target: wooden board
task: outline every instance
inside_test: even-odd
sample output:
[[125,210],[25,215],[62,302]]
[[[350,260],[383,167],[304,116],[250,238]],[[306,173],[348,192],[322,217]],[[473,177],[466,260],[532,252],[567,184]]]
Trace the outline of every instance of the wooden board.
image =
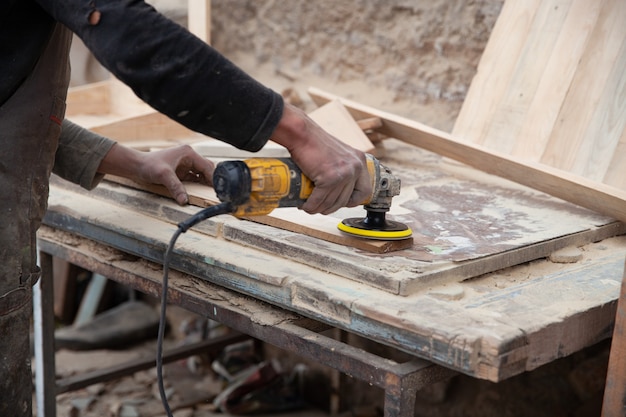
[[[299,210],[277,209],[270,216],[252,219],[256,222],[230,222],[221,230],[226,238],[244,245],[276,252],[314,267],[340,274],[395,294],[408,295],[433,282],[459,281],[477,275],[547,256],[553,251],[571,245],[580,245],[626,232],[626,228],[620,223],[565,202],[481,172],[396,140],[388,139],[389,156],[383,161],[402,181],[402,192],[394,201],[390,217],[408,224],[413,229],[413,245],[409,248],[390,252],[384,247],[363,248],[355,245],[380,245],[384,243],[358,239],[354,242],[346,241],[349,237],[339,234],[340,241],[336,240],[336,225],[342,218],[363,216],[363,208],[343,209],[329,216],[311,216]],[[147,195],[122,187],[113,192],[105,183],[91,193],[103,194],[102,198],[128,204],[133,201],[148,213]],[[204,206],[214,201],[213,189],[192,183],[189,188],[192,205]],[[173,207],[163,208],[163,201],[151,210],[154,216],[161,217],[172,211]],[[193,212],[193,208],[180,208],[184,213],[171,218],[178,223]],[[337,256],[338,253],[351,253],[350,257]]]
[[188,0],[188,10],[187,14],[189,31],[210,45],[211,41],[211,0]]
[[[337,228],[337,223],[342,219],[326,216],[311,216],[295,208],[283,208],[265,216],[258,216],[246,218],[251,221],[299,233],[343,245],[374,253],[387,253],[408,248],[413,245],[413,239],[408,239],[393,241],[386,241],[354,238],[341,233]],[[185,186],[189,196],[189,203],[199,207],[207,207],[220,203],[213,188],[193,183],[186,183]],[[123,178],[115,176],[106,176],[107,180],[167,197],[171,197],[168,191],[165,187],[151,184],[139,183]],[[365,213],[362,209],[358,212],[351,210],[354,216],[364,217]]]
[[366,153],[372,153],[375,147],[366,135],[339,100],[335,100],[324,104],[308,114],[314,121],[324,128],[324,130],[351,146]]
[[626,3],[622,0],[589,1],[567,0],[516,1],[507,0],[483,54],[477,71],[452,132],[454,137],[509,155],[521,161],[539,162],[594,181],[626,190],[623,137],[626,133],[626,23]]

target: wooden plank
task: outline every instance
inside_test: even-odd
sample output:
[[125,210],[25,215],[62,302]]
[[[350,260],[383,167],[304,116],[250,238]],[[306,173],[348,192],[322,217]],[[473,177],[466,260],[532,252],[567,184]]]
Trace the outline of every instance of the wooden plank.
[[187,15],[188,19],[188,25],[189,31],[201,39],[208,44],[211,44],[211,0],[188,0],[188,11]]
[[[283,208],[275,211],[270,215],[266,216],[247,217],[244,219],[311,236],[334,243],[356,248],[374,253],[385,253],[410,248],[413,244],[413,238],[394,241],[386,241],[367,239],[360,239],[348,236],[337,230],[337,219],[323,216],[314,217],[296,209]],[[220,203],[213,188],[194,183],[185,183],[189,198],[189,203],[199,207],[207,207]],[[121,184],[171,198],[167,189],[163,186],[136,182],[120,177],[107,175],[106,179]],[[359,215],[364,216],[365,212]]]
[[626,414],[626,267],[621,287],[621,291],[618,303],[609,360],[602,410],[602,417],[624,417]]
[[262,149],[256,152],[250,152],[242,150],[222,141],[215,139],[209,139],[200,141],[192,145],[192,148],[201,155],[208,158],[238,159],[257,158],[276,158],[289,157],[290,155],[287,149],[283,146],[269,140]]
[[[495,27],[508,27],[508,32],[494,32],[490,38],[452,134],[456,138],[475,143],[520,159],[537,162],[624,190],[621,137],[626,126],[625,72],[626,62],[626,3],[620,0],[584,1],[558,0],[543,0],[534,3],[509,1],[505,5]],[[510,51],[502,48],[508,41],[514,46]],[[518,24],[526,19],[533,20],[528,25]]]
[[485,138],[486,120],[490,120],[503,96],[515,69],[519,53],[524,48],[525,38],[532,24],[536,9],[542,0],[528,0],[526,1],[505,1],[498,19],[495,24],[489,39],[489,48],[485,49],[478,66],[476,75],[468,90],[468,97],[473,97],[473,102],[480,103],[480,106],[463,106],[455,123],[454,131],[459,132],[471,139],[474,143],[481,144]]
[[[512,127],[520,129],[512,155],[521,158],[536,161],[540,159],[549,140],[563,102],[568,92],[578,64],[588,44],[588,39],[595,25],[603,3],[599,2],[574,1],[570,8],[554,48],[554,52],[546,66],[523,121],[517,121]],[[480,104],[471,97],[467,96],[464,106],[472,107]],[[459,129],[452,132],[460,136],[463,132]]]
[[[621,278],[624,273],[625,237],[585,246],[585,261],[577,264],[554,264],[546,260],[486,276],[451,286],[462,295],[457,299],[447,299],[441,296],[442,287],[433,285],[406,297],[399,297],[354,281],[361,272],[353,269],[353,278],[347,279],[332,270],[308,267],[299,260],[286,258],[282,253],[236,245],[219,238],[210,240],[194,229],[180,239],[174,252],[175,267],[194,276],[181,276],[173,269],[170,285],[198,295],[198,300],[231,300],[232,296],[218,287],[225,287],[316,319],[477,377],[498,381],[537,367],[605,339],[609,334]],[[98,226],[85,236],[114,247],[124,238],[123,251],[145,257],[147,252],[159,263],[173,227],[158,218],[145,215],[143,207],[126,210],[93,198],[76,198],[55,186],[51,192],[52,204],[44,223],[80,234]],[[73,237],[61,236],[54,239],[74,251],[86,251],[106,263],[134,273],[143,265],[155,285],[145,286],[157,294],[161,279],[158,265],[135,261],[110,248],[102,248],[95,242],[78,242]],[[392,267],[405,260],[403,256],[392,256],[388,259],[370,256],[379,268]],[[337,252],[335,259],[361,258],[357,252]],[[249,315],[258,312],[253,303],[234,302],[230,305],[245,306]],[[43,226],[41,232],[45,243],[51,233],[69,235]],[[281,317],[260,315],[270,328]],[[84,216],[71,208],[82,203]],[[116,232],[115,239],[108,236],[107,231]],[[204,281],[218,285],[208,287]]]
[[[374,251],[357,250],[352,246],[335,244],[300,233],[302,223],[311,227],[312,234],[327,227],[333,231],[337,223],[346,217],[363,217],[363,208],[342,209],[328,216],[312,216],[294,209],[295,216],[279,220],[290,222],[285,230],[245,221],[227,221],[217,233],[213,222],[203,222],[196,227],[212,236],[219,232],[229,240],[284,256],[323,270],[327,270],[392,293],[405,295],[414,293],[435,282],[458,281],[488,272],[547,256],[555,250],[572,245],[580,245],[626,232],[622,224],[567,203],[454,162],[394,139],[389,139],[386,145],[389,152],[383,163],[402,179],[402,193],[395,198],[389,217],[407,224],[413,229],[414,246],[404,250],[373,255]],[[176,224],[197,211],[193,206],[180,207],[170,200],[164,200],[106,181],[88,194],[105,202],[111,201],[138,208],[144,213]],[[387,255],[394,257],[394,262],[382,262]],[[273,211],[273,216],[280,217],[284,209]],[[199,196],[191,190],[192,203]]]
[[[516,144],[519,130],[523,127],[517,120],[523,119],[535,94],[545,69],[551,57],[562,52],[554,49],[570,7],[572,0],[556,0],[554,1],[543,1],[538,5],[531,22],[526,37],[518,32],[510,32],[505,37],[506,41],[516,37],[524,38],[524,43],[519,52],[517,59],[511,59],[515,64],[503,94],[492,115],[486,122],[483,130],[485,136],[474,142],[500,152],[511,153]],[[498,76],[504,69],[506,58],[500,59],[496,68]],[[454,134],[469,139],[459,126],[455,126]],[[518,2],[527,6],[529,2]],[[519,29],[514,25],[510,30]],[[478,107],[484,109],[482,103]]]
[[522,162],[502,153],[498,153],[477,145],[462,142],[450,135],[414,121],[342,98],[315,88],[309,88],[309,94],[318,105],[333,100],[341,99],[342,102],[355,118],[380,117],[384,126],[379,130],[387,135],[474,167],[488,173],[502,177],[581,206],[626,222],[626,191],[625,191],[547,166],[531,162]]
[[[587,178],[602,182],[607,172],[611,167],[612,159],[615,154],[622,134],[626,126],[626,30],[625,28],[621,47],[618,57],[610,72],[607,82],[594,109],[587,127],[583,131],[583,136],[581,140],[581,146],[573,165],[571,171],[578,173]],[[626,177],[626,167],[621,164],[623,177]],[[619,169],[620,164],[614,168]],[[626,12],[624,17],[626,23]]]
[[[612,69],[619,64],[619,53],[626,34],[626,3],[622,0],[606,0],[603,4],[598,20],[590,37],[585,52],[577,66],[576,71],[567,95],[563,102],[549,142],[541,158],[541,162],[557,168],[582,174],[575,166],[577,157],[581,153],[581,157],[586,159],[587,155],[583,142],[585,133],[591,121],[603,91],[609,91],[617,86],[607,86]],[[618,67],[618,71],[624,71],[623,67]]]
[[372,153],[374,150],[374,146],[358,124],[339,100],[333,100],[319,107],[308,114],[312,119],[329,133],[345,143],[357,149],[367,153]]
[[626,125],[625,125],[619,142],[616,148],[610,165],[604,179],[605,183],[621,189],[626,189],[626,176],[624,173],[624,167],[626,167]]

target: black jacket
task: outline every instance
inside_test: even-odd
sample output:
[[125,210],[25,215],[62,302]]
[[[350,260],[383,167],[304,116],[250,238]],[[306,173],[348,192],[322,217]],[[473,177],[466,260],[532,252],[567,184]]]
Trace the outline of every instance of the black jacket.
[[212,48],[180,26],[166,18],[141,0],[2,0],[0,7],[0,104],[4,103],[26,77],[35,64],[48,39],[56,21],[63,24],[80,37],[98,60],[119,79],[131,87],[137,95],[157,110],[193,130],[224,141],[242,149],[256,151],[266,143],[282,115],[283,101],[279,95],[255,81]]

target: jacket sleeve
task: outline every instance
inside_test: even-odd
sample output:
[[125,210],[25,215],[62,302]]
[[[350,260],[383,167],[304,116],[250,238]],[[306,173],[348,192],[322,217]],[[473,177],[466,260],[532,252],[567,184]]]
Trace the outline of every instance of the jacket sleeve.
[[115,142],[109,139],[96,134],[73,123],[66,119],[63,121],[61,134],[59,138],[59,145],[56,152],[53,172],[63,178],[77,184],[89,190],[95,188],[102,179],[104,175],[97,172],[98,167]]
[[102,64],[124,83],[131,87],[136,94],[155,109],[191,129],[221,140],[248,151],[257,151],[266,143],[282,116],[283,102],[280,95],[257,82],[212,48],[179,25],[165,17],[141,0],[108,0],[104,1],[72,0],[36,0],[45,10],[79,36]]

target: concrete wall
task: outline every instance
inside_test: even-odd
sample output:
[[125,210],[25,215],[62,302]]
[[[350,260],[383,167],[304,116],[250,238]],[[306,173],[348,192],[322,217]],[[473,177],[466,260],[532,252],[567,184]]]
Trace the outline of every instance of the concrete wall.
[[269,63],[277,69],[298,73],[311,73],[334,82],[358,80],[393,92],[397,98],[422,101],[439,100],[462,101],[473,76],[480,56],[501,8],[503,0],[434,0],[430,1],[408,0],[352,0],[348,1],[326,0],[291,0],[287,1],[265,0],[212,0],[212,44],[227,55],[237,53],[251,54],[257,63]]

